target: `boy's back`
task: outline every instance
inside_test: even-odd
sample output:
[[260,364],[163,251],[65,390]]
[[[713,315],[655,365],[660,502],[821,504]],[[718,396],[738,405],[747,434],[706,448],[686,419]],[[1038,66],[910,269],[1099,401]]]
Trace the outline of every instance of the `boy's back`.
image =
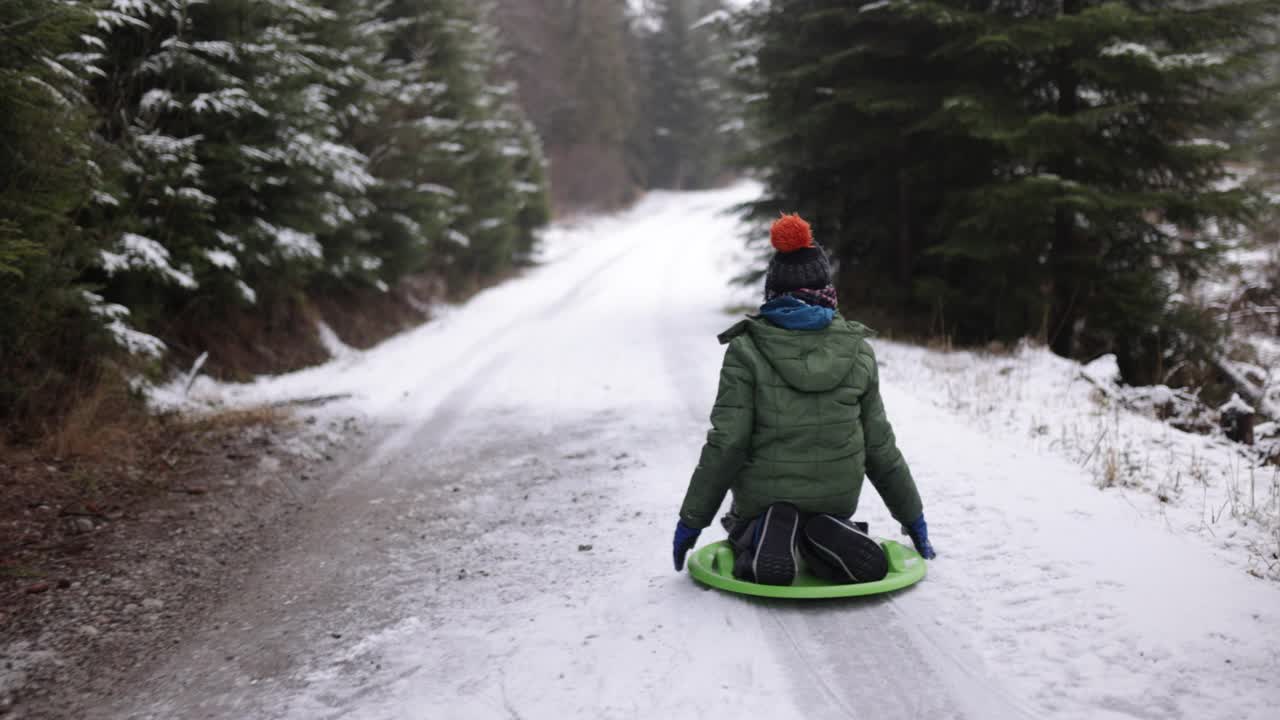
[[[741,321],[718,338],[728,345],[708,436],[683,503],[673,545],[677,570],[702,529],[710,525],[728,492],[733,494],[730,530],[745,562],[742,571],[757,581],[786,585],[795,572],[797,549],[816,553],[811,564],[827,566],[834,576],[857,582],[884,568],[877,543],[849,521],[856,510],[864,476],[869,477],[893,515],[908,530],[922,556],[933,558],[918,490],[897,445],[880,396],[877,366],[865,326],[840,318],[825,251],[813,241],[808,224],[795,215],[781,217],[770,230],[776,251],[766,275],[765,302],[757,316]],[[763,567],[770,567],[768,580],[754,576]]]
[[865,326],[836,317],[822,330],[788,330],[763,319],[744,320],[719,337],[728,346],[707,447],[712,452],[695,472],[680,515],[691,526],[709,525],[727,490],[733,491],[735,510],[745,518],[757,515],[776,502],[790,502],[803,511],[848,516],[855,512],[864,474],[870,474],[894,516],[909,522],[921,513],[920,499],[895,441],[879,397],[877,367]]

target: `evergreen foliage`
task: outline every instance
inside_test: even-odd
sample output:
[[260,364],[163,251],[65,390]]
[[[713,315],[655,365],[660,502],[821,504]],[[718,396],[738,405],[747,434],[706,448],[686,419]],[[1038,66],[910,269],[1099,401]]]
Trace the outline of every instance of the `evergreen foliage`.
[[[1264,96],[1264,106],[1259,122],[1240,134],[1239,140],[1248,144],[1252,156],[1256,158],[1260,183],[1268,189],[1274,191],[1280,187],[1280,88],[1273,83]],[[1272,78],[1280,77],[1280,48],[1268,57],[1267,66],[1268,76]],[[1280,27],[1275,30],[1280,35]]]
[[93,338],[113,339],[127,353],[158,358],[190,328],[216,326],[245,311],[267,314],[306,295],[359,287],[385,291],[409,274],[430,273],[460,291],[526,260],[549,213],[541,144],[509,88],[495,79],[498,39],[484,9],[462,0],[118,0],[90,3],[20,1],[0,3],[0,312],[0,419],[16,416],[18,392],[58,366],[49,357],[75,359],[62,373],[91,372],[105,356]]
[[562,208],[616,207],[647,187],[697,188],[720,180],[741,136],[728,74],[728,26],[722,0],[656,0],[648,5],[623,0],[519,0],[111,0],[43,2],[0,2],[0,403],[0,423],[20,418],[23,397],[67,395],[78,378],[89,384],[108,360],[149,368],[215,350],[209,369],[219,370],[218,343],[269,355],[272,333],[297,340],[306,299],[389,291],[408,276],[425,273],[461,293],[531,258],[539,228],[549,222],[552,180]]
[[741,103],[729,72],[731,40],[729,19],[724,0],[499,0],[495,20],[513,49],[505,70],[517,81],[521,102],[546,146],[556,207],[567,210],[616,207],[631,200],[639,190],[653,188],[703,189],[725,178],[742,144]]
[[93,18],[75,5],[30,0],[0,2],[0,419],[29,411],[33,403],[58,401],[57,396],[80,372],[80,351],[101,339],[81,293],[71,286],[88,258],[87,240],[72,218],[91,202],[97,175],[89,140],[90,110],[82,94],[78,35],[89,31]]
[[[629,25],[626,0],[565,0],[556,10],[557,45],[565,54],[564,73],[565,93],[561,104],[553,110],[544,129],[548,144],[560,150],[552,163],[552,185],[562,205],[612,207],[631,201],[636,193],[635,173],[628,161],[626,150],[628,139],[634,131],[637,106],[637,78],[625,51]],[[595,200],[600,186],[614,189],[611,195]]]
[[754,209],[758,217],[793,208],[813,216],[816,231],[838,257],[845,298],[884,309],[898,324],[971,342],[1041,335],[1059,355],[1087,357],[1114,350],[1128,380],[1158,382],[1172,363],[1195,355],[1213,339],[1178,302],[1178,292],[1214,263],[1223,242],[1254,216],[1255,198],[1231,179],[1225,164],[1232,150],[1218,140],[1252,118],[1258,67],[1277,7],[1259,0],[1190,3],[1158,0],[894,0],[848,3],[831,0],[786,0],[753,6],[742,18],[759,49],[743,80],[757,92],[762,140],[755,159],[766,170],[770,196]]
[[373,173],[381,179],[378,206],[396,211],[375,220],[399,248],[389,260],[397,267],[434,263],[450,268],[468,283],[502,271],[531,251],[537,229],[550,218],[539,142],[513,99],[511,87],[493,84],[493,48],[497,43],[492,27],[478,23],[468,3],[457,0],[436,0],[432,2],[394,2],[383,4],[378,17],[386,36],[388,77],[379,92],[383,98],[362,147],[374,163]]
[[647,187],[678,189],[706,188],[723,176],[736,148],[736,126],[731,122],[733,89],[728,80],[728,55],[727,10],[721,0],[650,0],[650,12],[656,22],[647,31],[645,23],[635,25],[642,34],[642,69],[645,124],[641,125],[644,181]]

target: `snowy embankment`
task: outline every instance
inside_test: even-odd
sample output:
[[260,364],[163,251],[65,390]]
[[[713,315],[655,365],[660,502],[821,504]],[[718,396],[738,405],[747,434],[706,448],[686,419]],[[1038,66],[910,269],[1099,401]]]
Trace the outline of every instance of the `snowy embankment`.
[[[200,707],[211,717],[499,718],[712,717],[752,713],[770,717],[971,718],[1269,718],[1280,701],[1280,588],[1265,558],[1276,514],[1276,468],[1251,466],[1245,454],[1219,438],[1187,435],[1101,398],[1105,364],[1084,368],[1029,347],[1007,356],[946,352],[876,340],[886,407],[921,490],[939,556],[921,585],[884,600],[802,605],[754,602],[700,589],[670,567],[670,531],[705,432],[722,351],[713,336],[734,321],[725,312],[758,293],[724,285],[742,266],[742,228],[724,213],[759,190],[747,184],[718,192],[652,195],[632,211],[553,230],[542,266],[372,350],[348,354],[322,367],[238,387],[197,380],[188,400],[227,406],[349,394],[317,412],[361,413],[388,437],[334,489],[295,555],[264,571],[256,596],[248,596],[163,670],[173,678],[145,693],[152,718]],[[896,536],[894,524],[869,488],[858,513],[881,535]],[[253,642],[288,650],[242,667],[222,661],[228,655],[254,657]]]
[[1168,527],[1173,532],[1197,537],[1215,548],[1223,563],[1262,578],[1280,579],[1280,467],[1263,463],[1261,458],[1219,434],[1199,435],[1177,430],[1166,423],[1121,405],[1121,392],[1112,385],[1119,378],[1113,357],[1107,356],[1087,366],[1058,357],[1041,347],[1024,345],[1004,356],[962,351],[941,352],[914,346],[881,341],[877,344],[885,382],[907,387],[942,411],[959,416],[1001,442],[1064,459],[1079,467],[1096,488],[1131,507],[1140,518]]

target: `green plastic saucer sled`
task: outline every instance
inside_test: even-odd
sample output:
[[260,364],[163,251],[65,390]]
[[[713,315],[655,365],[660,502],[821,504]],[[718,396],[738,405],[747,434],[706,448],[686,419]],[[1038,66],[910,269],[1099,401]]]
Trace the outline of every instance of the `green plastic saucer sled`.
[[926,573],[926,564],[922,557],[912,549],[892,540],[882,540],[881,544],[887,554],[889,573],[884,579],[874,582],[851,584],[833,584],[810,574],[802,569],[790,586],[763,585],[739,580],[733,576],[734,550],[727,540],[710,544],[696,550],[688,559],[688,569],[693,578],[708,586],[735,593],[774,598],[819,599],[872,595],[894,591],[907,587],[923,579]]

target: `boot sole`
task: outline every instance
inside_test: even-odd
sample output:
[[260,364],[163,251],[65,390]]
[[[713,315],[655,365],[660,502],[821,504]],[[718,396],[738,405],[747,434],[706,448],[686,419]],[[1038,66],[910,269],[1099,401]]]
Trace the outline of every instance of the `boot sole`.
[[852,525],[828,515],[821,515],[811,518],[805,528],[805,540],[833,568],[843,573],[851,583],[881,581],[888,573],[888,560],[883,549],[876,540]]
[[799,530],[799,514],[794,508],[784,505],[774,505],[769,508],[763,520],[761,535],[752,564],[752,573],[757,583],[771,585],[791,585],[797,574],[796,541]]

